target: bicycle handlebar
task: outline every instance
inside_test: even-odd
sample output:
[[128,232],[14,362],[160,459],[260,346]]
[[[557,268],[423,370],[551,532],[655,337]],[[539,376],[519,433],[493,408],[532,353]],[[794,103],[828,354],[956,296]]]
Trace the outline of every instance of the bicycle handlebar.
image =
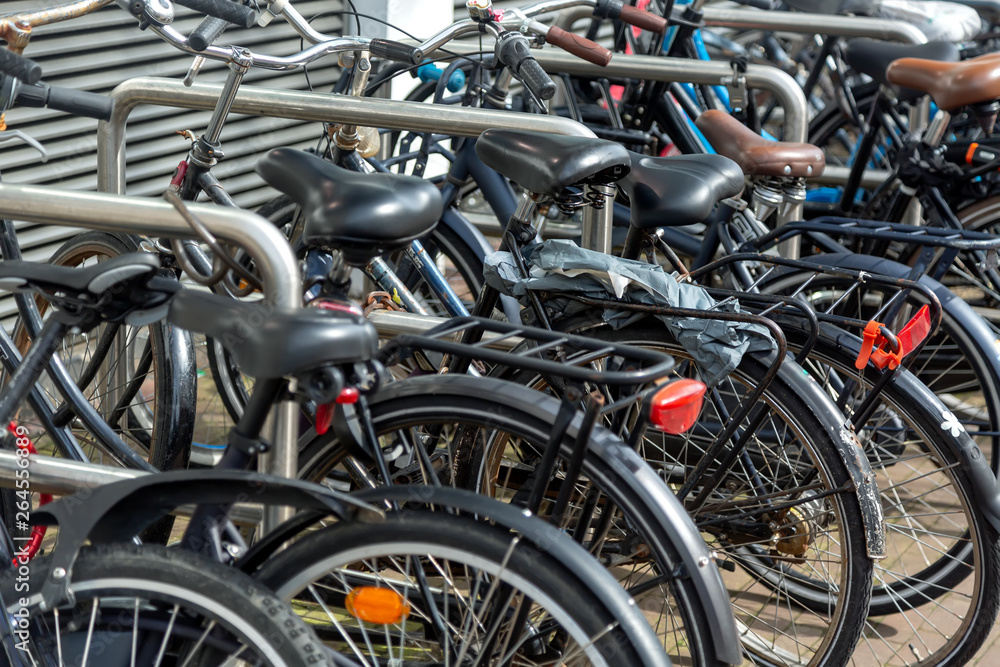
[[29,107],[45,107],[77,115],[103,120],[110,120],[114,107],[113,100],[107,96],[59,86],[53,86],[43,83],[37,83],[33,85],[22,85],[18,87],[15,97],[15,103]]
[[[44,107],[101,120],[109,120],[113,111],[113,100],[104,95],[57,86],[52,86],[39,82],[42,72],[40,65],[32,60],[0,47],[0,80],[8,80],[0,88],[6,91],[4,96],[11,95],[13,103],[31,107]],[[17,80],[9,82],[8,77]]]
[[176,3],[205,14],[244,28],[248,28],[255,24],[257,19],[257,13],[235,0],[172,0]]
[[203,51],[214,43],[229,26],[229,22],[222,19],[211,16],[207,16],[188,36],[188,42],[196,51]]
[[41,67],[34,61],[28,58],[15,53],[4,48],[0,47],[0,71],[6,74],[14,77],[27,84],[34,84],[40,80],[42,73]]
[[582,59],[602,67],[607,65],[613,56],[611,51],[582,36],[563,30],[555,25],[547,30],[546,41]]
[[501,32],[497,36],[495,53],[498,60],[506,66],[537,97],[542,100],[552,99],[556,91],[556,86],[552,80],[531,54],[527,39],[519,32]]

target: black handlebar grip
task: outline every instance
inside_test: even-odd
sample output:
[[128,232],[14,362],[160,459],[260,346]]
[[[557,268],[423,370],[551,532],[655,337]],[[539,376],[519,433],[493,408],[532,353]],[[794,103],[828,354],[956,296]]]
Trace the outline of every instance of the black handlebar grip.
[[537,61],[533,57],[529,57],[523,61],[519,73],[519,75],[524,85],[536,95],[540,100],[549,100],[555,95],[556,87],[553,81]]
[[0,47],[0,73],[6,74],[14,77],[27,84],[33,84],[39,81],[42,75],[42,70],[39,64],[30,59]]
[[114,107],[113,100],[104,95],[40,83],[33,85],[25,85],[18,88],[15,102],[20,105],[32,107],[44,107],[101,120],[110,120]]
[[554,96],[556,88],[554,83],[537,62],[530,53],[528,41],[521,33],[512,31],[500,33],[497,39],[495,50],[496,58],[513,72],[535,96],[542,100],[548,100]]
[[212,45],[227,28],[230,24],[228,21],[211,16],[207,16],[192,32],[188,38],[188,44],[194,49],[198,51],[202,51]]
[[213,17],[219,18],[239,27],[248,28],[255,24],[257,19],[257,12],[233,0],[173,0],[178,4]]
[[370,50],[373,56],[414,65],[418,64],[423,58],[423,52],[417,48],[406,45],[395,41],[375,38],[371,42]]

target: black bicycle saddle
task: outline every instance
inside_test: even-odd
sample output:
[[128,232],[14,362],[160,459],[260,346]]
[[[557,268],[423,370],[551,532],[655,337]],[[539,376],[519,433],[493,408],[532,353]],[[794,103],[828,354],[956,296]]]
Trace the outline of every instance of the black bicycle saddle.
[[[886,76],[886,70],[893,61],[903,58],[916,58],[949,62],[956,62],[960,60],[960,52],[953,43],[942,41],[935,41],[917,45],[893,43],[869,39],[859,38],[849,42],[845,54],[845,60],[855,70],[869,76],[882,85],[891,85]],[[907,101],[918,99],[926,93],[914,89],[893,86],[900,98]]]
[[568,187],[590,180],[606,183],[616,182],[629,172],[630,162],[628,151],[619,144],[594,138],[557,135],[532,131],[490,129],[481,134],[476,144],[476,152],[483,163],[530,192],[556,198]]
[[0,289],[14,291],[34,289],[49,293],[61,292],[73,297],[99,297],[106,292],[129,282],[143,283],[160,269],[159,257],[148,253],[133,253],[111,258],[87,267],[66,267],[46,263],[6,260],[0,262]]
[[346,170],[307,152],[289,148],[278,148],[270,152],[256,164],[256,172],[270,185],[287,195],[302,208],[305,221],[302,239],[306,244],[340,249],[350,264],[366,264],[379,254],[403,246],[433,230],[442,213],[443,205],[439,191],[431,182],[411,176],[382,173],[369,174]]
[[744,188],[744,173],[737,163],[727,157],[712,154],[663,157],[650,157],[631,153],[632,171],[620,184],[629,197],[631,204],[630,214],[632,226],[642,229],[669,226],[682,226],[704,221],[719,201],[739,194]]
[[373,326],[362,317],[314,308],[284,309],[265,302],[247,303],[209,293],[191,290],[182,290],[173,297],[167,317],[168,321],[184,329],[204,334],[218,341],[230,352],[242,371],[256,379],[273,379],[297,374],[310,369],[329,364],[344,364],[374,359],[378,351],[378,335]]

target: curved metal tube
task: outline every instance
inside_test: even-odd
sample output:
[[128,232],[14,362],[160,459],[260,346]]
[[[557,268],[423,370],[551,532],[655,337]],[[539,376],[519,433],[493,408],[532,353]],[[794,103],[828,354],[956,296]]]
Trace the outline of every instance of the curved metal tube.
[[[0,185],[0,217],[43,223],[167,237],[186,238],[191,236],[191,229],[172,206],[161,200],[95,193],[69,191],[55,188],[4,183]],[[190,204],[189,208],[218,237],[245,249],[255,262],[264,279],[265,296],[281,307],[297,307],[301,305],[302,285],[295,258],[285,238],[271,223],[251,212],[202,204]]]
[[927,37],[916,26],[897,20],[865,17],[755,10],[749,9],[731,9],[712,7],[704,7],[703,12],[705,26],[747,29],[772,30],[810,34],[833,35],[848,37],[867,37],[913,44],[927,43]]
[[[571,54],[547,48],[534,52],[536,59],[547,72],[597,77],[619,77],[718,85],[725,85],[726,81],[734,73],[728,62],[701,61],[679,58],[616,54],[607,66],[600,67],[582,60]],[[806,141],[808,128],[806,112],[806,101],[801,89],[792,77],[774,67],[758,65],[748,65],[745,75],[748,86],[772,92],[784,110],[784,138],[788,141]],[[460,46],[456,44],[449,48],[458,51]]]
[[[371,98],[353,98],[345,96],[241,86],[231,110],[236,113],[311,121],[348,123],[400,130],[424,132],[445,132],[453,135],[475,137],[490,128],[528,129],[567,135],[594,137],[593,131],[567,118],[482,109],[476,109]],[[209,110],[214,109],[222,89],[222,84],[196,83],[186,88],[180,80],[155,78],[134,78],[121,84],[109,95],[116,101],[112,120],[100,122],[98,128],[98,190],[121,194],[125,193],[125,129],[128,117],[135,107],[146,104]]]

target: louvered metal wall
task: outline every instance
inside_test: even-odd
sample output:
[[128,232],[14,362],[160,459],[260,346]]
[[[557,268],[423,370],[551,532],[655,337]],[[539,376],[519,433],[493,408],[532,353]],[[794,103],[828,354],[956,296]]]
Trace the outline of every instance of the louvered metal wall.
[[[125,80],[140,76],[184,77],[192,58],[166,45],[155,34],[138,30],[135,20],[114,4],[84,18],[36,29],[26,53],[42,65],[46,82],[105,94]],[[0,146],[0,168],[6,182],[53,185],[78,190],[96,190],[96,122],[42,109],[14,109],[6,115],[8,127],[24,131],[45,145],[51,159],[43,164],[36,150],[10,141]],[[162,193],[176,164],[183,158],[189,144],[173,132],[187,128],[199,135],[205,128],[212,112],[141,106],[132,113],[127,130],[127,193],[154,197]],[[260,152],[279,145],[313,146],[323,130],[318,124],[268,118],[233,115],[226,124],[221,138],[227,158],[213,171],[240,205],[253,208],[274,195],[252,171]],[[284,21],[276,21],[265,28],[226,31],[218,43],[243,45],[257,52],[284,55],[300,50],[299,38]],[[63,241],[80,230],[18,223],[18,232],[26,259],[46,260]],[[304,73],[277,73],[252,70],[244,80],[250,85],[287,89],[305,90],[309,88]],[[328,91],[341,73],[334,59],[326,58],[309,67],[308,79],[316,91]],[[295,7],[307,18],[340,8],[341,0],[296,0]],[[185,35],[197,25],[199,17],[178,5],[175,26]],[[223,64],[208,61],[197,80],[221,82],[228,71]],[[0,1],[0,15],[40,7],[41,1]],[[318,19],[313,26],[332,35],[340,34],[339,16]],[[13,311],[12,299],[0,299],[0,319]]]

